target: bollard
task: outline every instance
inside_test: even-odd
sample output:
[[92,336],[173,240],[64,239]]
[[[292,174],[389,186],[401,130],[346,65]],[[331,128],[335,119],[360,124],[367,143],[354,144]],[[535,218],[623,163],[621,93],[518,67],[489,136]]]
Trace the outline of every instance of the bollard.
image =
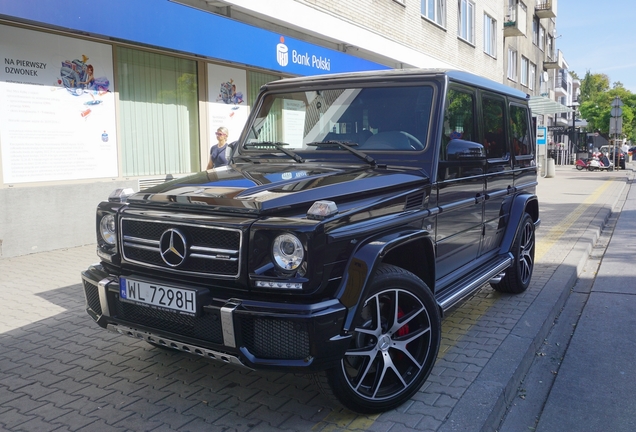
[[546,173],[545,177],[547,178],[551,178],[555,176],[555,160],[552,158],[548,158],[547,160]]

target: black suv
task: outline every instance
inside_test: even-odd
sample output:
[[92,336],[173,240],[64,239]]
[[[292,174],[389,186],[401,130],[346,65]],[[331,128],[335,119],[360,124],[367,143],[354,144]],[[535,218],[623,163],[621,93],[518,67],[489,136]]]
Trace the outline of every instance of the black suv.
[[405,70],[285,79],[263,86],[228,166],[178,179],[137,193],[119,190],[96,208],[97,252],[102,262],[82,272],[88,314],[104,328],[151,343],[250,368],[313,373],[320,388],[354,411],[370,413],[393,409],[412,397],[426,380],[436,360],[441,336],[441,315],[487,282],[498,292],[519,293],[527,289],[533,272],[536,228],[539,224],[534,138],[527,94],[464,72],[440,70]]

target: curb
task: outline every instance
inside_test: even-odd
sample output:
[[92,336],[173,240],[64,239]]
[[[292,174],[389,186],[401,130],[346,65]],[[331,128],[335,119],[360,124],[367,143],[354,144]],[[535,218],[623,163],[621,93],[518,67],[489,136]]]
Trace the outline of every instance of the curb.
[[626,187],[630,184],[633,176],[632,172],[620,191],[615,201],[608,207],[601,209],[549,280],[474,381],[468,388],[438,432],[471,432],[496,431],[509,406],[516,396],[518,388],[533,362],[536,353],[552,327],[554,321],[563,307],[569,295],[614,209],[624,197]]

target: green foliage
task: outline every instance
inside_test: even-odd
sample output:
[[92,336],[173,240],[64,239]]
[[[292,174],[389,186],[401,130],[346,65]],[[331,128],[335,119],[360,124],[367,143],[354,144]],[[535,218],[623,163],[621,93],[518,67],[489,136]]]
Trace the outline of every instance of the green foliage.
[[587,131],[594,131],[598,130],[605,134],[609,133],[611,110],[611,104],[615,97],[619,97],[623,103],[622,110],[622,128],[623,136],[632,141],[636,141],[636,95],[627,90],[621,82],[616,82],[610,87],[609,77],[604,74],[592,74],[588,70],[581,83],[581,91],[580,98],[581,104],[579,108],[580,114],[588,123]]

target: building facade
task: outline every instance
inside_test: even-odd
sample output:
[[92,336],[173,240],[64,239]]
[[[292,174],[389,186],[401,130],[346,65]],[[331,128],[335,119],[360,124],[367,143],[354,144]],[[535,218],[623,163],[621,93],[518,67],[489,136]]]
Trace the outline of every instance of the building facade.
[[[534,43],[529,20],[525,36],[509,36],[511,2],[495,0],[281,0],[270,2],[247,0],[112,0],[98,12],[78,0],[64,0],[64,7],[54,0],[0,1],[0,56],[3,62],[0,78],[0,207],[0,256],[5,257],[94,243],[94,207],[115,188],[130,187],[137,190],[205,168],[217,127],[228,127],[230,142],[237,139],[261,84],[283,77],[392,68],[430,67],[465,70],[540,95],[542,73],[554,47],[554,18],[540,18],[544,44]],[[527,64],[527,74],[508,79],[508,50],[517,49],[518,70]],[[541,13],[539,4],[515,2],[517,11],[523,4],[532,16]],[[548,2],[550,11],[556,13],[556,3]]]

